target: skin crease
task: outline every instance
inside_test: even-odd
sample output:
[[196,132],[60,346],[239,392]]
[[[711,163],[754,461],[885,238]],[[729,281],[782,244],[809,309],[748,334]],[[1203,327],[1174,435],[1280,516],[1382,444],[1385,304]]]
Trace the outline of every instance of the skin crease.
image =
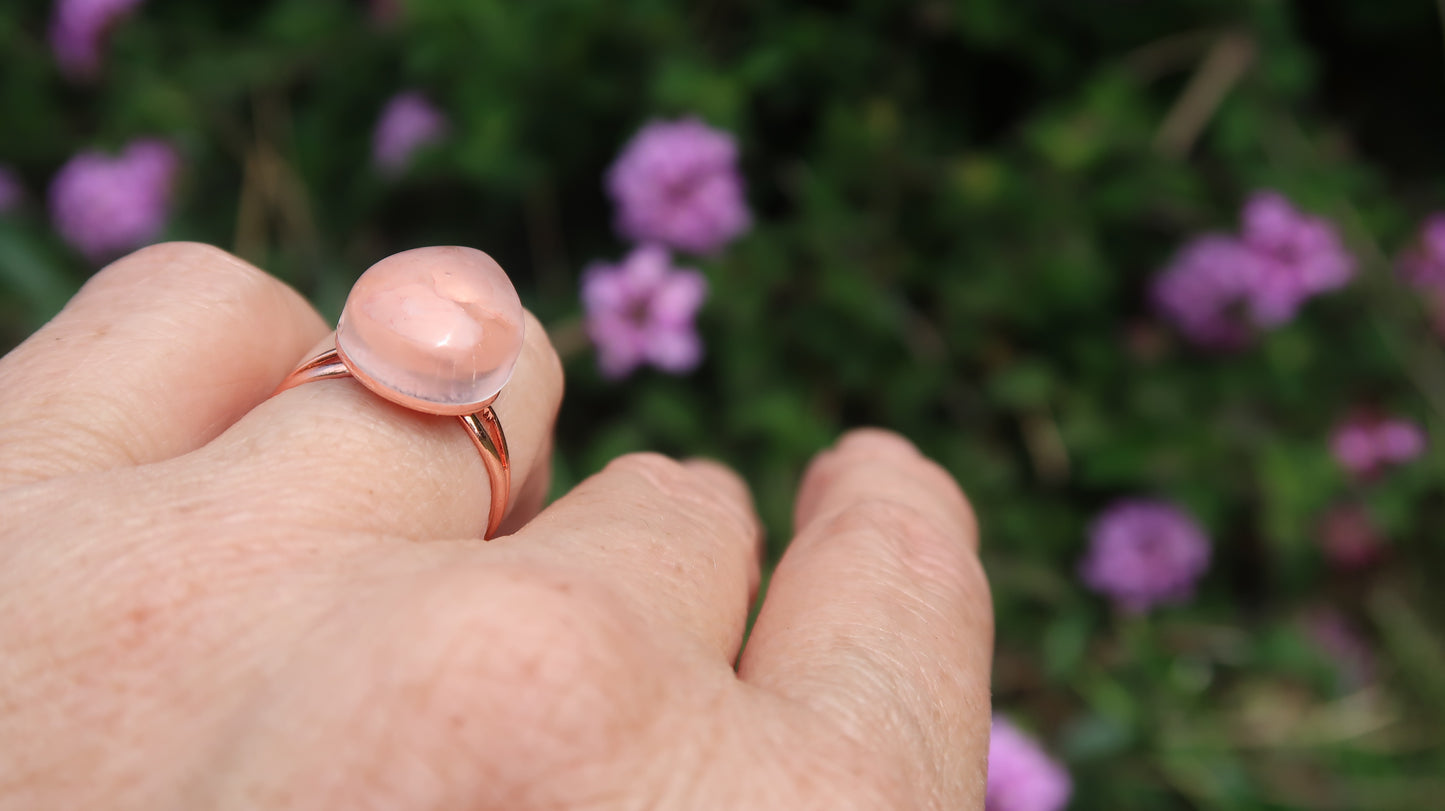
[[172,243],[143,250],[102,270],[57,318],[0,361],[0,808],[222,809],[982,809],[987,745],[992,612],[971,509],[951,478],[899,436],[878,430],[853,431],[815,459],[799,487],[795,537],[778,567],[745,651],[743,631],[758,585],[761,535],[745,485],[723,465],[643,454],[624,456],[539,513],[563,377],[543,328],[531,319],[522,359],[496,406],[511,443],[515,487],[502,538],[480,543],[488,486],[481,462],[454,420],[407,413],[345,381],[316,382],[268,399],[277,382],[326,337],[327,327],[296,293],[216,248]]

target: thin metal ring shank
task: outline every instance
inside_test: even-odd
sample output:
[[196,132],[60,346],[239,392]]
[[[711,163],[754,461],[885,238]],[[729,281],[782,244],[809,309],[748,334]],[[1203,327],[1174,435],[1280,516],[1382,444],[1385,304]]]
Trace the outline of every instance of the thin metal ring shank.
[[[509,498],[510,482],[510,457],[504,433],[492,406],[488,404],[477,412],[458,417],[480,455],[488,473],[491,493],[491,501],[484,539],[491,539],[500,525]],[[333,348],[302,364],[283,381],[272,396],[308,382],[347,377],[352,375]]]

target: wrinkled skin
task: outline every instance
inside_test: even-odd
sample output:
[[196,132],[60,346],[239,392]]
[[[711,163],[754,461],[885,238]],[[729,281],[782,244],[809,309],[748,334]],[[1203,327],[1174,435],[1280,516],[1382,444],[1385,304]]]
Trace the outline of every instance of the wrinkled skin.
[[177,243],[143,250],[101,271],[57,318],[0,362],[0,809],[981,809],[988,727],[991,608],[969,505],[948,475],[898,436],[873,429],[850,433],[814,461],[799,488],[795,533],[744,650],[744,625],[759,582],[760,534],[745,485],[720,464],[641,454],[622,457],[544,510],[552,427],[562,395],[562,369],[535,319],[517,372],[496,406],[511,441],[515,488],[502,538],[481,543],[489,487],[480,460],[455,421],[407,413],[346,381],[316,382],[267,399],[279,380],[328,335],[321,318],[290,288],[215,248]]

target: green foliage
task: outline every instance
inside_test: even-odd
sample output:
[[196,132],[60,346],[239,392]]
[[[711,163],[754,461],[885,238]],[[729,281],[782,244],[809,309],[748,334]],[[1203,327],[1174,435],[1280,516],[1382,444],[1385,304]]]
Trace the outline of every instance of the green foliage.
[[[416,0],[393,27],[370,24],[360,3],[314,0],[221,4],[152,0],[114,35],[103,79],[76,86],[56,74],[43,38],[48,2],[21,0],[0,6],[0,160],[19,168],[38,199],[50,174],[75,150],[155,133],[176,139],[188,163],[170,236],[219,243],[294,284],[334,317],[354,276],[386,253],[431,242],[480,246],[498,258],[565,349],[569,384],[558,436],[557,487],[566,488],[616,454],[638,448],[722,458],[752,482],[777,555],[787,541],[792,490],[805,461],[846,426],[875,423],[902,431],[959,477],[980,512],[997,613],[996,706],[1024,718],[1069,762],[1079,785],[1074,809],[1414,809],[1435,806],[1445,783],[1445,700],[1440,689],[1445,598],[1431,580],[1445,570],[1445,458],[1438,455],[1367,486],[1347,482],[1327,455],[1328,430],[1351,406],[1372,402],[1423,421],[1438,441],[1445,426],[1445,358],[1419,301],[1393,279],[1390,258],[1445,191],[1438,18],[1429,1],[1255,0],[1140,2],[1005,0],[663,2],[659,0]],[[619,384],[602,381],[578,332],[577,276],[587,260],[621,255],[600,178],[619,147],[648,118],[694,112],[739,135],[757,228],[719,258],[698,260],[714,290],[701,321],[710,357],[685,380],[645,373]],[[1267,186],[1342,224],[1363,276],[1247,351],[1216,357],[1190,350],[1149,312],[1148,278],[1190,234],[1232,228],[1243,196]],[[1215,539],[1215,561],[1195,603],[1141,619],[1116,616],[1074,578],[1088,520],[1111,499],[1136,493],[1171,498],[1195,511]],[[15,341],[51,314],[91,269],[59,243],[36,203],[0,224],[0,332]],[[386,98],[415,86],[451,115],[455,132],[396,182],[369,170],[370,127]],[[1365,501],[1392,540],[1385,566],[1348,577],[1328,574],[1317,543],[1320,512],[1345,499]],[[1343,610],[1378,644],[1381,684],[1346,692],[1300,629],[1303,611],[1323,604]]]

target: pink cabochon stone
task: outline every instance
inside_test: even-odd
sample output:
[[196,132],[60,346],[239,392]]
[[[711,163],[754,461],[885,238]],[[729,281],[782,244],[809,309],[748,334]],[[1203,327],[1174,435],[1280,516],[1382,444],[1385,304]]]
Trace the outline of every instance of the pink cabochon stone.
[[511,376],[522,349],[525,323],[521,303],[503,268],[487,254],[469,247],[423,247],[395,254],[373,265],[357,280],[347,299],[337,329],[337,348],[348,368],[359,381],[381,396],[412,409],[435,414],[458,415],[476,412],[499,393]]

